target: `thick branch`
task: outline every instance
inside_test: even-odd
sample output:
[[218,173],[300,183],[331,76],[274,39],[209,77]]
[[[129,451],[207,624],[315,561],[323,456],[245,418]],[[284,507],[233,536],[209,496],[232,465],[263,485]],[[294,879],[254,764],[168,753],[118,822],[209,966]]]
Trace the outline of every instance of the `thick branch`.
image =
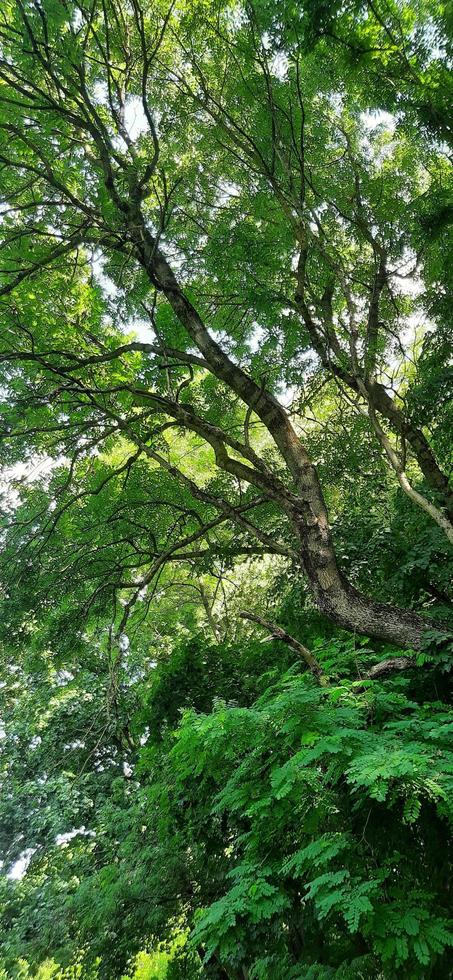
[[415,658],[402,656],[402,657],[389,658],[376,664],[367,672],[366,677],[370,679],[375,679],[396,672],[404,671],[414,666],[415,666]]

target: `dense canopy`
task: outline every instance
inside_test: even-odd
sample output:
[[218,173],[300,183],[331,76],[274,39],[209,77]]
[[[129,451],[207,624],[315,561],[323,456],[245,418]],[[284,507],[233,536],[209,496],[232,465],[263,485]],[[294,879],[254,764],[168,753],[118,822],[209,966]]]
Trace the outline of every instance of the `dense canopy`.
[[446,978],[453,935],[449,886],[453,777],[449,691],[453,522],[451,475],[452,392],[449,259],[451,255],[451,14],[444,3],[398,0],[4,0],[0,14],[0,449],[2,466],[0,588],[0,970],[6,978],[303,980]]

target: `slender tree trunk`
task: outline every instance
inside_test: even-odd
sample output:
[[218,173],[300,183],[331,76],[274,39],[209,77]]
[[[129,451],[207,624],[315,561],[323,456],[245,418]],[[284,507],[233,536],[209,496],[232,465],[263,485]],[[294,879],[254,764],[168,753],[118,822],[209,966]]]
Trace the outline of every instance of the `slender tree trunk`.
[[[372,408],[389,421],[396,433],[405,438],[410,446],[428,486],[441,496],[450,524],[453,524],[453,494],[448,477],[441,469],[423,432],[400,409],[383,384],[370,377],[363,379],[332,358],[325,347],[320,334],[306,305],[299,296],[295,304],[301,314],[309,333],[313,346],[327,371],[336,377],[352,390],[364,397]],[[334,354],[340,355],[340,348],[334,349]]]
[[378,440],[383,448],[390,466],[396,474],[399,483],[403,491],[409,498],[435,521],[445,534],[449,542],[453,545],[453,526],[443,511],[436,507],[412,486],[408,478],[402,461],[399,457],[386,434],[378,422],[374,409],[370,400],[369,405],[369,417]]
[[374,381],[367,384],[372,406],[391,422],[398,433],[405,437],[411,448],[429,487],[443,497],[447,513],[451,522],[453,522],[453,494],[450,487],[448,478],[440,468],[423,432],[407,419],[388,394],[384,386]]
[[200,579],[198,579],[198,586],[199,588],[203,606],[205,611],[207,621],[217,643],[220,638],[218,630],[212,614],[212,607],[205,589]]

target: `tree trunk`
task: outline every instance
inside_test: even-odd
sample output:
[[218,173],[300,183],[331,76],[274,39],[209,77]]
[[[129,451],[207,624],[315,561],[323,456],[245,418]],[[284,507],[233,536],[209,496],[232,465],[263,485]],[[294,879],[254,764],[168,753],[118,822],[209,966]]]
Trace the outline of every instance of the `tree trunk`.
[[347,580],[338,567],[328,522],[321,515],[307,527],[307,522],[294,514],[293,522],[301,543],[301,564],[307,576],[315,602],[319,610],[336,624],[350,631],[388,642],[406,649],[421,649],[424,634],[429,625],[423,618],[414,612],[374,600],[355,589]]
[[338,568],[325,504],[317,473],[284,408],[272,394],[259,385],[241,367],[234,363],[211,336],[199,314],[180,286],[167,260],[150,233],[137,206],[132,206],[129,213],[130,231],[137,246],[138,256],[152,283],[163,292],[179,320],[217,378],[226,384],[256,413],[268,430],[287,465],[296,486],[299,502],[295,504],[282,494],[281,505],[292,522],[301,545],[301,564],[308,578],[316,604],[322,613],[343,628],[407,648],[419,649],[428,624],[415,613],[370,599],[349,584]]
[[419,650],[422,646],[424,633],[430,625],[422,617],[411,611],[373,600],[357,590],[340,575],[340,584],[329,590],[313,590],[319,609],[338,625],[351,631],[391,643],[405,649]]

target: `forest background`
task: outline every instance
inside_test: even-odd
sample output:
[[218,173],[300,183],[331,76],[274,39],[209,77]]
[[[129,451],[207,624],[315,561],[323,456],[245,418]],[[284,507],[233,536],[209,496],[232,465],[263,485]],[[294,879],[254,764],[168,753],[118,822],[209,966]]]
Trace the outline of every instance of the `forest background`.
[[2,500],[0,719],[0,966],[4,978],[278,980],[450,977],[452,772],[450,699],[452,550],[450,257],[451,253],[451,10],[433,0],[243,0],[4,0],[0,14],[0,365]]

